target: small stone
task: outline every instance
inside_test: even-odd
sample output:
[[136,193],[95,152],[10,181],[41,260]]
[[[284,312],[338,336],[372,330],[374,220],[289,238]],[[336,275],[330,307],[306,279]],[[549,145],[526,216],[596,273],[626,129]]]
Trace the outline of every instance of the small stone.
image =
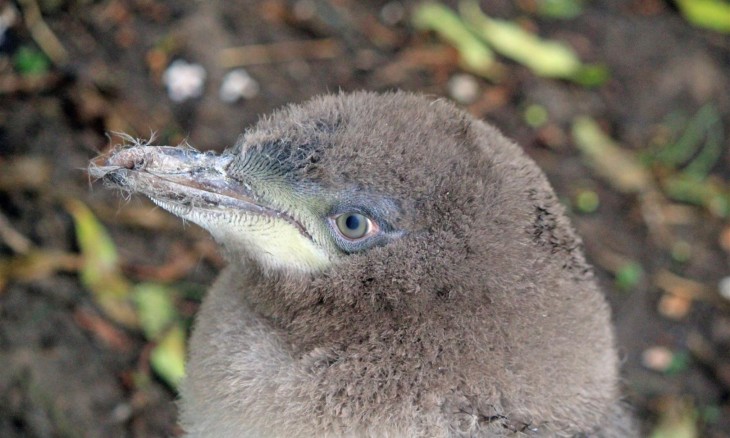
[[673,294],[669,293],[665,293],[661,298],[658,304],[658,309],[659,313],[668,318],[676,320],[684,318],[690,310],[691,304],[691,300],[683,296]]
[[727,276],[720,280],[718,284],[718,287],[720,295],[727,300],[730,300],[730,276]]
[[380,13],[380,19],[384,24],[392,26],[396,25],[402,21],[405,15],[405,9],[402,3],[398,1],[392,1],[387,3],[381,8]]
[[293,13],[295,18],[299,21],[306,21],[311,19],[315,17],[317,10],[317,6],[313,0],[299,0],[294,4],[293,9]]
[[189,63],[183,60],[176,60],[170,64],[163,74],[163,82],[166,86],[170,99],[176,102],[182,102],[189,99],[202,96],[205,81],[207,74],[203,66],[199,64]]
[[260,88],[258,82],[249,75],[245,69],[236,69],[227,73],[224,77],[219,93],[219,98],[225,102],[232,103],[242,99],[251,99],[258,95]]
[[368,49],[363,49],[358,51],[355,60],[355,67],[360,70],[364,71],[368,71],[374,68],[378,61],[378,54],[374,50]]
[[479,90],[479,85],[477,80],[474,76],[467,74],[457,74],[452,76],[447,85],[449,94],[454,100],[462,104],[469,104],[475,101],[478,96]]
[[730,226],[725,226],[721,232],[719,238],[719,243],[722,248],[726,253],[730,253]]
[[110,415],[111,419],[114,423],[123,423],[128,421],[132,416],[134,412],[131,405],[127,403],[121,403],[115,406]]
[[0,45],[4,44],[6,37],[6,33],[10,28],[14,26],[18,18],[18,15],[15,8],[10,4],[6,4],[4,8],[0,12]]
[[711,327],[712,341],[715,345],[726,345],[730,346],[730,316],[726,316],[724,317],[717,317],[714,319]]
[[660,346],[654,346],[647,349],[642,352],[641,361],[643,366],[651,370],[659,372],[665,372],[670,368],[675,354],[668,348]]

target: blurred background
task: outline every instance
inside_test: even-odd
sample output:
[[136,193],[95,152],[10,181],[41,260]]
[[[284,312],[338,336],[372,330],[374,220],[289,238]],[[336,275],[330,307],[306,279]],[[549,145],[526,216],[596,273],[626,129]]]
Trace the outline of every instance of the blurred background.
[[723,0],[535,0],[427,3],[404,1],[306,0],[223,1],[219,0],[0,0],[0,437],[176,437],[175,387],[183,371],[186,336],[201,297],[223,263],[212,240],[195,226],[183,224],[143,199],[109,191],[90,180],[85,170],[90,158],[132,138],[153,139],[153,144],[175,145],[185,142],[199,148],[220,151],[231,145],[245,128],[277,107],[322,93],[362,89],[382,91],[399,88],[452,99],[476,117],[486,119],[520,143],[543,168],[569,210],[612,307],[624,366],[626,394],[642,423],[645,437],[730,437],[730,152],[730,2]]

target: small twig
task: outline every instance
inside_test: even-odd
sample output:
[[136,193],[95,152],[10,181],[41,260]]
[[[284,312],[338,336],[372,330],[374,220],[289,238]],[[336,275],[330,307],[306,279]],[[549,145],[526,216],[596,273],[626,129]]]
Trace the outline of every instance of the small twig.
[[647,188],[639,195],[641,215],[648,228],[650,235],[657,244],[662,247],[667,248],[671,247],[676,239],[674,235],[667,225],[667,221],[665,213],[665,208],[668,204],[667,200],[661,192],[657,189],[653,182],[647,184]]
[[19,254],[27,254],[33,246],[32,242],[26,237],[12,227],[7,218],[0,212],[0,238],[15,252]]
[[706,371],[726,388],[730,388],[730,366],[725,364],[712,343],[703,336],[700,332],[694,330],[687,336],[687,346],[690,352],[693,356],[703,367]]
[[300,41],[293,41],[228,48],[221,51],[219,55],[219,62],[222,67],[226,68],[294,61],[304,59],[318,60],[334,58],[342,54],[343,49],[337,40],[329,38],[325,39]]
[[718,295],[713,293],[712,288],[698,281],[679,276],[665,269],[662,269],[654,275],[653,281],[656,286],[668,293],[690,300],[698,300],[711,303],[722,308],[730,308],[727,304],[725,300],[720,299]]
[[688,299],[699,299],[708,295],[708,288],[703,284],[697,281],[679,276],[664,269],[661,269],[654,277],[654,283],[660,288],[670,293],[684,297]]
[[0,77],[0,96],[5,95],[19,93],[36,93],[53,88],[59,83],[61,78],[58,74],[51,73],[47,73],[42,75],[32,75],[25,77],[13,74],[6,74]]
[[68,58],[68,53],[60,41],[43,19],[40,9],[36,0],[19,0],[22,10],[25,23],[34,39],[38,45],[54,64],[59,65],[64,65]]

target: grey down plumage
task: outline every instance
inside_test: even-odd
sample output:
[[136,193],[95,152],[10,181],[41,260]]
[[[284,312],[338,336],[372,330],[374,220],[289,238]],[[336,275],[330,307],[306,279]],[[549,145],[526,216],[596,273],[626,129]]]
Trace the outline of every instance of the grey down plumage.
[[[382,94],[361,92],[325,96],[280,110],[245,132],[234,147],[219,156],[184,148],[132,145],[99,159],[90,171],[115,187],[147,195],[160,206],[207,229],[220,244],[229,262],[205,297],[192,334],[187,375],[181,389],[181,424],[191,437],[363,437],[632,436],[631,420],[622,407],[618,386],[618,363],[607,303],[597,287],[577,237],[545,176],[520,148],[488,124],[475,119],[448,102],[401,92]],[[356,224],[367,234],[351,239]]]

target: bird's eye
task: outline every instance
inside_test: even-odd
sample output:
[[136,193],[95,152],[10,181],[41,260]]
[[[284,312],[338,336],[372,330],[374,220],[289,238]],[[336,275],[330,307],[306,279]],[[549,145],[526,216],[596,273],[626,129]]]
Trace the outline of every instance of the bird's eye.
[[338,230],[345,238],[353,240],[361,239],[371,233],[373,230],[374,225],[371,219],[359,213],[347,213],[339,215],[334,219]]

